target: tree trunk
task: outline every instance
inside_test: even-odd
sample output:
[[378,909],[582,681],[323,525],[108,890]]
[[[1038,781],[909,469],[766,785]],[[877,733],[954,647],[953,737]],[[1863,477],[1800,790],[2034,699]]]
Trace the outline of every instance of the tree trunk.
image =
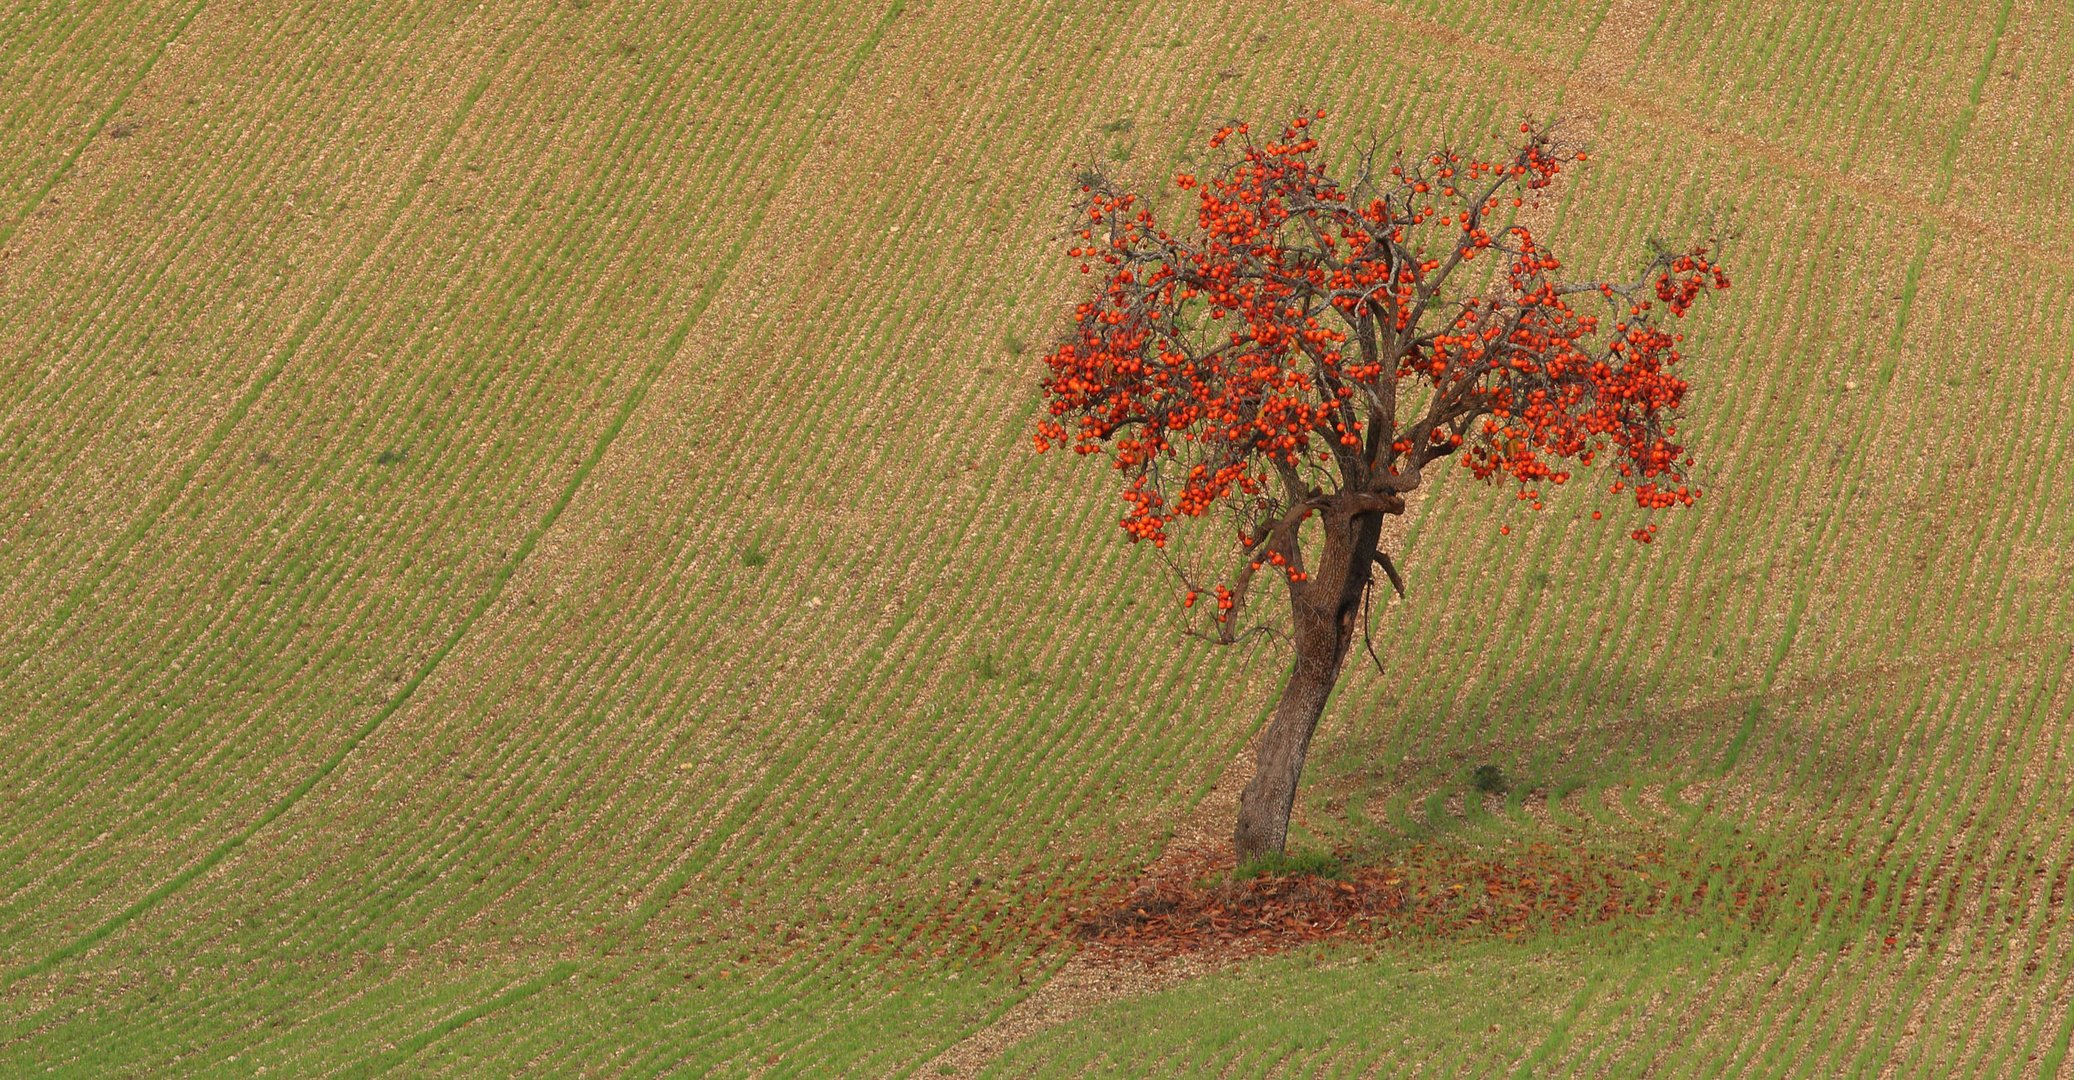
[[1291,589],[1295,658],[1292,673],[1258,746],[1255,775],[1242,793],[1234,836],[1235,853],[1240,862],[1284,851],[1295,795],[1313,734],[1340,673],[1355,632],[1359,606],[1370,579],[1382,518],[1378,512],[1325,523],[1323,556],[1315,580]]

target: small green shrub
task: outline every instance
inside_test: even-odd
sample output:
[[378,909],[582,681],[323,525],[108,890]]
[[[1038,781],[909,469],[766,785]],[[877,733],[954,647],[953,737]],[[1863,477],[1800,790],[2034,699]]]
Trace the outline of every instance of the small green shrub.
[[1489,794],[1506,792],[1509,788],[1508,781],[1499,767],[1492,764],[1482,764],[1475,769],[1472,778],[1472,783],[1478,791]]
[[1307,875],[1340,880],[1345,875],[1345,867],[1339,859],[1325,852],[1313,851],[1274,853],[1249,860],[1234,869],[1233,876],[1237,881],[1263,877],[1283,877]]
[[767,564],[770,556],[756,545],[752,544],[742,552],[741,559],[743,565],[752,568],[761,567]]

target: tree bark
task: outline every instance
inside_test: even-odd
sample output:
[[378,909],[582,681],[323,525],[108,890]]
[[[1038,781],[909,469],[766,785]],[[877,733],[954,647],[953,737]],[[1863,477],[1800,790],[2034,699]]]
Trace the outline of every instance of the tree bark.
[[1361,599],[1369,583],[1383,515],[1372,512],[1324,522],[1324,550],[1316,579],[1291,589],[1294,660],[1292,673],[1258,746],[1255,775],[1241,794],[1233,847],[1240,862],[1284,851],[1296,791],[1312,737],[1352,644]]

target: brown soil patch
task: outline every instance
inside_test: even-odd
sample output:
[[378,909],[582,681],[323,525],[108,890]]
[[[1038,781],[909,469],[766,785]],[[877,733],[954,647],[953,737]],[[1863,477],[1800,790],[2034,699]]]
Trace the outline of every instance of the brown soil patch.
[[1179,955],[1203,954],[1221,963],[1327,941],[1376,941],[1407,935],[1442,938],[1519,934],[1654,912],[1665,888],[1651,867],[1659,855],[1619,861],[1543,844],[1521,847],[1500,858],[1470,858],[1444,847],[1417,847],[1383,862],[1350,867],[1338,878],[1304,875],[1232,880],[1230,855],[1142,884],[1120,900],[1107,903],[1081,919],[1077,935],[1119,958],[1154,964]]

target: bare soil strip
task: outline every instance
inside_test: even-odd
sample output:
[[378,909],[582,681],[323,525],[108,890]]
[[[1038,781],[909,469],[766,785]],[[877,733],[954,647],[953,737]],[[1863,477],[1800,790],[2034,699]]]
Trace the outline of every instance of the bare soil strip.
[[1593,37],[1577,69],[1575,77],[1595,86],[1615,87],[1639,57],[1643,41],[1661,9],[1663,0],[1614,0]]

